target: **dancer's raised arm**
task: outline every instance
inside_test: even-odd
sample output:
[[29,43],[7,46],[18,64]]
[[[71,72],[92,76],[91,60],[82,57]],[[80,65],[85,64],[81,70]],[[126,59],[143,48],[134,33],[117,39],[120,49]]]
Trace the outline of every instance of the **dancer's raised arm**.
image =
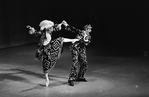
[[66,21],[62,21],[62,23],[66,28],[65,29],[74,33],[80,34],[82,31],[81,30],[69,25]]

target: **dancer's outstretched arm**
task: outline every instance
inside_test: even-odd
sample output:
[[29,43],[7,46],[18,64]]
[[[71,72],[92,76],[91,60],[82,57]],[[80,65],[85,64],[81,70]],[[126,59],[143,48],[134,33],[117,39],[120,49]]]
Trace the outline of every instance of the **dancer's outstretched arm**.
[[68,25],[66,21],[62,21],[62,23],[66,28],[65,29],[74,33],[80,34],[81,32],[82,34],[82,30],[76,28],[72,26],[69,25],[69,23]]
[[29,34],[41,35],[41,31],[37,31],[32,27],[28,25],[28,26],[25,27],[29,28]]

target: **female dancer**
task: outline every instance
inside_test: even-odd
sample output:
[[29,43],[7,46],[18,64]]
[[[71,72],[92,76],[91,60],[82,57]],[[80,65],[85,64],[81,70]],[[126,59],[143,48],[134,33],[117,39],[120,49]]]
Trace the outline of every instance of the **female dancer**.
[[70,39],[61,37],[55,38],[57,39],[52,39],[52,33],[53,31],[57,31],[61,30],[61,26],[64,22],[63,20],[63,22],[59,24],[55,24],[51,21],[47,20],[43,20],[39,25],[40,27],[40,31],[36,31],[33,27],[28,26],[26,27],[30,29],[29,32],[30,34],[41,35],[41,36],[37,49],[35,57],[41,61],[42,62],[43,70],[44,73],[46,78],[46,88],[49,84],[49,80],[48,75],[49,71],[53,68],[56,63],[56,62],[60,55],[62,49],[63,43],[64,42],[71,42],[73,43],[79,40],[80,39]]

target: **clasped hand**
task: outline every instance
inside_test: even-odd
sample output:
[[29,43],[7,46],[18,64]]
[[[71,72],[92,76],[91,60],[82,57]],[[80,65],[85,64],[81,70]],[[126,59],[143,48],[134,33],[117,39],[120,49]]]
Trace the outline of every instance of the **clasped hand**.
[[58,24],[57,28],[61,30],[61,26],[64,25],[64,26],[68,26],[67,22],[64,20],[59,24]]
[[64,20],[63,19],[62,23],[64,26],[68,26],[67,22]]

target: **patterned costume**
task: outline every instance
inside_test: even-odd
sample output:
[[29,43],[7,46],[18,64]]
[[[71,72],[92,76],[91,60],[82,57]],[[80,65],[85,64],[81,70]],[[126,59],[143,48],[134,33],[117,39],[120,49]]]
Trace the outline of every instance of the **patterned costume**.
[[30,34],[35,34],[36,36],[40,35],[40,39],[37,49],[35,57],[42,62],[43,70],[44,74],[45,73],[46,82],[46,86],[47,88],[50,83],[49,80],[49,75],[48,77],[49,71],[52,67],[53,68],[56,63],[57,59],[59,58],[62,51],[63,43],[64,42],[71,42],[73,43],[80,40],[78,39],[72,39],[60,37],[53,39],[52,36],[53,31],[57,31],[61,30],[61,27],[62,25],[67,26],[66,21],[62,21],[62,23],[58,24],[53,24],[55,23],[49,20],[44,20],[42,21],[41,21],[39,25],[40,27],[40,31],[37,32],[34,28],[28,25],[27,28],[31,29],[29,31]]
[[[71,26],[67,26],[66,30],[67,29],[69,31],[77,33],[77,38],[81,39],[80,40],[74,43],[70,46],[70,50],[72,54],[72,59],[73,63],[71,69],[70,75],[69,76],[69,80],[72,80],[83,79],[88,67],[87,62],[86,50],[86,46],[90,43],[91,37],[88,33],[88,35],[84,35],[83,31],[84,31],[86,30],[82,30],[76,29],[77,28]],[[80,68],[78,72],[77,73],[78,67],[76,66],[80,65]]]
[[[45,32],[44,30],[41,32],[35,32],[35,35],[41,35],[40,40],[38,44],[37,50],[35,56],[36,58],[42,62],[43,70],[44,73],[48,73],[48,71],[52,68],[53,68],[56,63],[56,62],[59,57],[60,56],[63,45],[63,38],[61,37],[55,38],[57,39],[52,39],[47,45],[43,45],[44,40],[46,36],[45,37]],[[54,31],[58,31],[60,30],[56,28],[56,25],[54,28]],[[50,33],[51,35],[52,37],[52,33]]]

